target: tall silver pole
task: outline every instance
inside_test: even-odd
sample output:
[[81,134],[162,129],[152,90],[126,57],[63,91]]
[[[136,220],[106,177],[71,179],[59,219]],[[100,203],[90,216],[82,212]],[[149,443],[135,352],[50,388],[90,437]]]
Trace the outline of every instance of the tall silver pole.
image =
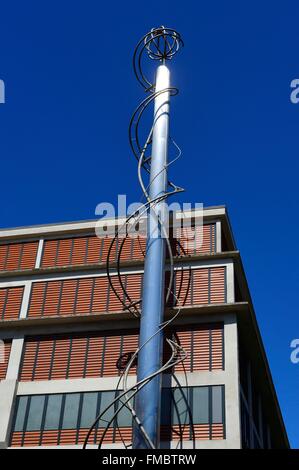
[[[139,381],[151,375],[162,367],[163,352],[163,332],[159,330],[164,315],[165,255],[165,240],[158,220],[155,214],[159,215],[163,224],[167,218],[167,210],[164,202],[158,202],[148,214],[147,233],[147,245],[144,272],[141,321],[140,328],[139,347],[143,346],[138,355],[137,381]],[[167,190],[167,170],[169,126],[169,91],[166,91],[155,97],[154,118],[154,126],[153,130],[149,196],[151,200],[164,195]],[[159,374],[140,390],[136,396],[136,412],[148,436],[156,448],[159,448],[160,431],[161,385],[161,374]],[[157,70],[155,92],[170,88],[170,76],[169,69],[164,65],[160,65]],[[133,448],[149,448],[148,443],[139,428],[135,425],[133,436]]]

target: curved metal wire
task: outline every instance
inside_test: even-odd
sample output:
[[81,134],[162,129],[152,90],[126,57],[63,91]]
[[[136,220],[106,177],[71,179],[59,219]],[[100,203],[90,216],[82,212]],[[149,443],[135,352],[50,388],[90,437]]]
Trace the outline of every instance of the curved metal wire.
[[[132,152],[138,162],[138,178],[145,201],[135,212],[128,217],[121,227],[118,227],[110,244],[107,255],[106,268],[109,284],[114,293],[123,306],[123,310],[138,318],[141,314],[141,299],[132,299],[128,292],[122,279],[121,266],[122,253],[126,240],[133,229],[147,213],[151,208],[151,213],[157,220],[166,242],[170,275],[166,291],[165,302],[167,306],[172,294],[174,302],[170,319],[162,323],[154,334],[132,354],[120,376],[116,389],[114,400],[98,415],[87,433],[83,448],[87,446],[89,438],[94,428],[103,417],[112,406],[114,411],[112,418],[106,424],[98,444],[100,449],[109,428],[114,422],[125,448],[132,444],[126,444],[121,434],[121,429],[118,424],[118,414],[124,407],[130,411],[133,421],[139,428],[149,448],[155,448],[135,411],[132,401],[135,395],[150,381],[159,374],[170,371],[173,376],[175,365],[185,360],[187,354],[177,340],[166,338],[167,343],[171,349],[171,357],[160,369],[132,386],[128,386],[128,377],[131,369],[143,347],[177,318],[180,313],[180,294],[183,284],[183,276],[186,271],[182,268],[182,275],[177,295],[173,292],[174,270],[174,256],[166,228],[160,220],[155,210],[156,204],[184,190],[168,180],[168,191],[163,195],[151,200],[149,193],[149,189],[153,181],[147,184],[144,179],[143,173],[148,177],[151,165],[151,156],[150,152],[155,122],[149,132],[143,146],[141,142],[139,126],[145,112],[154,101],[157,96],[167,92],[171,96],[177,95],[178,89],[174,87],[169,87],[157,92],[142,70],[142,61],[145,53],[152,59],[163,63],[167,60],[171,60],[183,44],[181,37],[175,30],[162,26],[153,29],[141,38],[135,49],[133,57],[133,67],[135,75],[138,81],[149,95],[138,105],[132,116],[129,125],[129,141]],[[190,408],[179,380],[175,378],[177,385],[181,390],[187,408],[193,436],[194,432]],[[181,150],[170,136],[170,142],[177,150],[177,154],[173,160],[168,163],[167,168],[181,156]],[[117,254],[115,273],[112,273],[112,254],[114,247]],[[187,374],[183,365],[185,381],[187,386]],[[122,240],[118,240],[123,233]],[[117,288],[114,279],[118,282]],[[121,384],[123,390],[119,391]]]

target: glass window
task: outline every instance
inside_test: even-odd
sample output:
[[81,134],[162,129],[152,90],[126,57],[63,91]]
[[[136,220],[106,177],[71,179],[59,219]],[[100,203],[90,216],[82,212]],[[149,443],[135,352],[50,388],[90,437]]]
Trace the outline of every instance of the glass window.
[[45,396],[43,395],[33,395],[31,397],[29,411],[27,423],[26,431],[29,431],[40,430],[41,426],[43,411],[44,410]]
[[72,394],[67,394],[65,397],[65,402],[64,413],[63,418],[62,429],[73,429],[77,428],[78,415],[80,398],[80,393],[76,393]]
[[59,424],[61,409],[62,399],[62,395],[60,394],[54,395],[49,395],[48,400],[47,409],[46,413],[44,429],[47,430],[59,429]]
[[[131,413],[127,407],[123,405],[123,407],[119,412],[117,419],[118,426],[123,427],[128,427],[132,426],[132,417]],[[118,403],[118,409],[120,409],[122,405],[122,403],[126,402],[127,398],[123,396]],[[134,399],[133,397],[130,404],[134,406]],[[128,397],[133,393],[131,392],[132,393],[128,393]]]
[[82,410],[80,427],[83,428],[88,428],[91,426],[95,419],[97,414],[97,410],[98,392],[94,392],[96,393],[84,393],[83,399]]
[[15,431],[23,431],[24,425],[24,420],[28,401],[28,397],[26,396],[20,396],[18,400],[17,410],[15,423],[14,430]]
[[212,423],[217,424],[222,423],[223,421],[223,414],[222,393],[222,386],[213,386],[212,389]]
[[[115,392],[113,391],[106,391],[101,393],[100,402],[100,409],[102,413],[106,407],[111,403],[112,403],[115,398]],[[110,421],[116,410],[116,408],[112,405],[104,414],[99,422],[99,427],[106,427],[107,421]]]
[[172,394],[172,424],[179,424],[183,425],[185,424],[189,424],[189,413],[188,409],[191,402],[190,397],[191,388],[181,387],[183,389],[177,388],[171,390]]
[[194,424],[205,424],[209,423],[209,387],[194,387],[193,390],[193,408],[192,406],[193,420]]

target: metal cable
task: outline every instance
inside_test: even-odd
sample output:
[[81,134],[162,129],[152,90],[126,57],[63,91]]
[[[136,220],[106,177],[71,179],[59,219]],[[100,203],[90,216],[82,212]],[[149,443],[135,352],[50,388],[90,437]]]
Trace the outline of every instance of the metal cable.
[[[135,411],[132,400],[138,392],[142,388],[158,375],[170,370],[174,377],[174,366],[184,361],[187,356],[186,352],[176,340],[165,338],[172,351],[170,359],[157,371],[130,387],[128,385],[128,377],[131,369],[141,349],[158,334],[172,323],[180,313],[180,298],[173,292],[174,270],[174,256],[166,228],[159,218],[155,208],[156,204],[165,200],[169,197],[184,190],[168,180],[169,189],[165,194],[153,199],[149,195],[149,191],[152,181],[146,185],[141,172],[145,171],[145,175],[150,175],[151,155],[146,155],[150,150],[155,123],[153,124],[143,146],[140,142],[139,126],[145,112],[154,101],[157,96],[167,92],[172,96],[178,95],[178,88],[170,87],[156,92],[153,85],[147,78],[142,69],[142,61],[145,50],[151,59],[163,62],[171,59],[183,44],[181,37],[174,29],[162,27],[152,30],[141,39],[137,45],[133,57],[133,67],[136,78],[143,87],[148,95],[139,105],[134,112],[129,124],[129,140],[133,155],[138,161],[138,178],[142,191],[142,196],[146,201],[135,212],[128,217],[121,227],[118,227],[108,249],[106,268],[109,284],[114,293],[121,303],[124,310],[139,318],[141,314],[141,299],[132,299],[128,293],[122,279],[121,267],[120,267],[122,251],[126,240],[135,226],[150,209],[152,215],[158,221],[160,229],[166,242],[170,275],[166,293],[165,303],[166,307],[172,294],[174,301],[173,314],[170,319],[160,324],[159,328],[144,344],[140,345],[132,355],[121,374],[116,388],[114,400],[102,411],[98,415],[87,433],[83,448],[87,446],[89,438],[93,429],[109,409],[114,405],[114,414],[105,427],[98,444],[100,449],[106,434],[113,421],[120,434],[124,447],[129,447],[122,438],[117,418],[120,411],[125,407],[130,411],[134,422],[139,428],[150,449],[155,448]],[[111,257],[113,248],[120,235],[124,229],[125,235],[117,247],[116,276],[112,276],[111,267],[112,262]],[[194,432],[190,408],[179,380],[175,378],[177,385],[180,389],[188,410],[193,436]],[[178,152],[174,159],[167,164],[167,168],[181,156],[181,149],[170,136],[170,141],[176,148]],[[117,279],[121,294],[114,284],[113,279]],[[184,376],[188,387],[186,370],[183,364]],[[183,281],[181,277],[179,295],[181,290]],[[121,394],[119,389],[121,382],[123,390]],[[186,270],[182,269],[182,277]],[[188,290],[191,285],[189,279]]]

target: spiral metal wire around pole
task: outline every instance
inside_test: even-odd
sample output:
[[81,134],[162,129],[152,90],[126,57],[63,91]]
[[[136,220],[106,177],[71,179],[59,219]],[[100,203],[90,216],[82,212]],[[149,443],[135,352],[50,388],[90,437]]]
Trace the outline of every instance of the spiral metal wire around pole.
[[[120,358],[117,364],[121,372],[114,400],[98,414],[86,437],[83,448],[89,443],[90,437],[100,420],[105,421],[105,415],[112,408],[114,412],[112,419],[108,420],[98,443],[100,449],[110,425],[115,424],[125,447],[131,447],[123,440],[117,419],[121,410],[125,408],[131,412],[134,427],[133,448],[159,448],[161,377],[164,372],[173,373],[174,366],[183,361],[187,356],[177,337],[165,338],[171,351],[170,358],[162,365],[162,342],[163,334],[180,314],[180,306],[184,304],[180,298],[183,276],[188,271],[182,270],[181,282],[175,295],[173,288],[174,272],[174,256],[165,223],[165,217],[161,217],[161,205],[169,197],[184,190],[168,180],[168,167],[180,157],[181,151],[172,138],[168,137],[169,99],[178,93],[177,89],[170,86],[165,77],[168,73],[165,63],[172,59],[183,44],[182,37],[173,29],[162,26],[153,29],[140,40],[135,49],[133,59],[133,65],[135,76],[148,95],[133,113],[129,126],[129,140],[132,151],[138,162],[138,178],[145,201],[136,212],[129,216],[123,225],[117,229],[108,251],[106,266],[107,274],[110,286],[123,306],[123,310],[129,312],[136,318],[141,318],[139,346],[136,351]],[[127,290],[122,278],[120,263],[125,242],[135,228],[146,216],[151,220],[145,257],[145,275],[151,279],[151,286],[144,281],[142,299],[132,299]],[[143,57],[158,61],[158,69],[164,76],[159,85],[151,83],[143,71]],[[142,145],[139,127],[145,112],[155,102],[154,122],[144,143]],[[191,426],[191,431],[194,439],[192,415],[184,392],[179,381],[175,378],[187,410],[187,418]],[[128,374],[137,363],[138,370],[137,382],[132,386],[128,386]],[[169,320],[163,322],[164,306],[168,304],[172,297],[173,303],[172,314]],[[167,162],[168,143],[173,144],[178,153],[171,161]],[[165,251],[169,266],[169,278],[164,294],[165,260]],[[117,249],[116,276],[111,273],[112,253]],[[152,271],[153,263],[158,267],[159,279],[148,276],[147,271]],[[159,307],[151,311],[151,301],[153,294]],[[152,360],[152,368],[145,367],[149,352]],[[150,247],[151,243],[159,246],[152,255]],[[153,229],[158,237],[152,241],[150,236]],[[160,160],[158,165],[154,160],[157,155],[157,146]],[[150,405],[145,414],[143,408]],[[185,381],[187,386],[187,377],[185,373]],[[151,322],[154,315],[155,321]],[[184,252],[183,247],[179,249]]]

